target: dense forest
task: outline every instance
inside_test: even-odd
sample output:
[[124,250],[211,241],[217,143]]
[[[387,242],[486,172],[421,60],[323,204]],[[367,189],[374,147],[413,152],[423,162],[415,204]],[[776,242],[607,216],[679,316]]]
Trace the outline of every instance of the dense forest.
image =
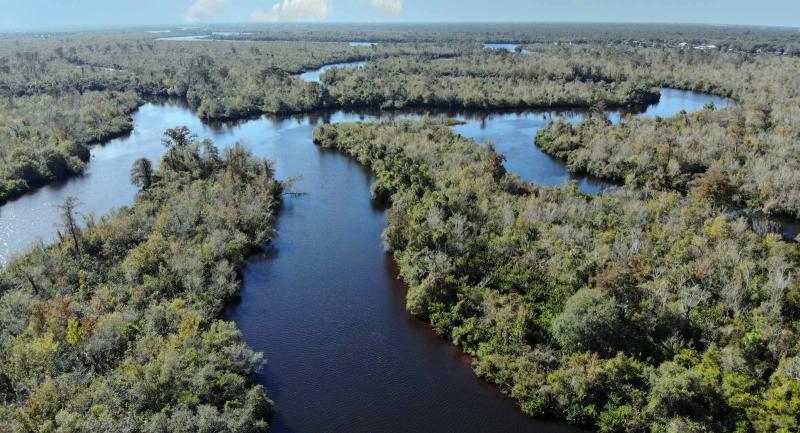
[[[729,54],[690,53],[677,56],[660,50],[625,50],[618,54],[603,52],[602,57],[629,56],[629,74],[649,73],[653,84],[704,91],[734,98],[739,103],[721,110],[711,107],[701,112],[690,114],[684,113],[669,119],[628,118],[613,126],[602,114],[576,125],[556,121],[537,135],[536,144],[549,153],[565,160],[571,170],[619,180],[636,187],[702,191],[712,192],[713,198],[761,212],[800,216],[800,107],[800,63],[799,59],[764,56],[753,57]],[[648,64],[649,68],[638,71],[630,63]]]
[[98,219],[87,215],[83,229],[80,220],[80,202],[73,198],[60,205],[64,224],[59,228],[60,241],[53,245],[34,244],[29,252],[8,263],[0,274],[0,420],[0,430],[9,432],[124,431],[177,432],[187,431],[266,432],[271,405],[262,386],[253,383],[251,375],[260,365],[261,357],[246,346],[234,324],[218,319],[225,301],[237,296],[239,285],[238,274],[247,256],[272,237],[274,216],[283,186],[274,180],[271,162],[252,157],[248,149],[239,144],[221,151],[208,141],[198,142],[185,127],[167,131],[164,142],[167,150],[157,171],[147,159],[138,160],[131,171],[132,181],[141,188],[135,204]]
[[611,107],[644,105],[658,101],[658,93],[642,79],[633,80],[583,60],[580,54],[563,58],[559,52],[537,52],[536,56],[509,53],[504,50],[482,50],[452,59],[432,60],[428,58],[412,57],[391,58],[374,61],[359,69],[334,69],[324,74],[323,81],[327,86],[336,107],[366,107],[399,108],[410,107],[471,108],[556,108],[561,107],[586,108],[598,103]]
[[132,91],[143,97],[172,97],[184,99],[203,118],[209,120],[229,119],[264,113],[287,113],[309,111],[325,108],[329,101],[319,84],[304,82],[295,75],[300,72],[333,63],[415,54],[435,57],[456,55],[463,49],[460,45],[444,44],[400,44],[378,47],[351,47],[341,44],[304,42],[232,43],[209,41],[178,42],[119,36],[94,37],[63,38],[24,40],[0,44],[0,92],[12,95],[50,94],[71,90],[79,91],[96,90]]
[[327,92],[316,83],[308,83],[298,78],[297,73],[329,63],[423,53],[433,57],[454,55],[461,49],[453,45],[401,44],[383,48],[357,47],[327,43],[235,43],[159,41],[129,34],[80,34],[47,38],[20,38],[0,41],[0,161],[0,203],[45,183],[81,173],[89,155],[88,145],[132,130],[130,115],[146,98],[178,98],[184,100],[205,120],[233,119],[265,113],[287,113],[319,110],[331,105]]
[[800,314],[800,287],[793,277],[800,255],[800,248],[775,236],[754,234],[744,219],[728,218],[707,201],[669,191],[643,195],[629,190],[591,197],[570,188],[546,189],[527,184],[504,171],[502,160],[493,150],[461,137],[438,121],[325,125],[315,129],[314,141],[322,147],[338,149],[370,167],[377,179],[372,189],[375,199],[391,201],[389,223],[383,241],[401,266],[400,276],[409,286],[408,311],[429,320],[435,329],[474,356],[474,370],[515,398],[527,414],[555,416],[605,432],[774,432],[800,429],[797,332],[795,324]]
[[682,24],[580,23],[461,23],[399,24],[364,24],[357,26],[338,24],[280,24],[267,27],[255,25],[230,27],[219,26],[181,31],[176,34],[207,34],[226,31],[231,34],[213,36],[220,39],[281,41],[290,40],[383,43],[401,42],[472,41],[494,43],[539,43],[608,44],[638,46],[679,47],[682,42],[693,46],[713,46],[714,50],[800,55],[800,37],[796,29],[743,26],[717,26]]
[[120,134],[129,132],[133,127],[129,114],[137,108],[141,100],[132,92],[65,92],[55,96],[45,94],[0,100],[0,204],[37,186],[72,175],[82,173],[89,158],[89,145],[101,142]]
[[[399,265],[401,278],[409,287],[406,307],[472,356],[475,372],[515,399],[527,415],[562,419],[606,433],[800,432],[800,284],[797,279],[800,245],[764,231],[750,213],[800,215],[800,34],[796,30],[681,25],[299,25],[195,28],[155,34],[142,30],[0,35],[0,204],[44,184],[84,172],[92,145],[132,131],[132,113],[144,102],[169,98],[185,103],[205,122],[342,109],[453,109],[574,108],[584,114],[582,122],[553,121],[529,143],[564,161],[569,170],[621,182],[621,187],[593,196],[580,193],[574,183],[556,189],[530,185],[507,171],[491,144],[482,145],[453,133],[448,122],[431,120],[323,125],[314,130],[316,144],[351,156],[374,172],[373,198],[391,206],[383,241]],[[226,301],[237,298],[244,259],[271,239],[283,184],[275,180],[273,166],[237,144],[222,150],[181,127],[166,132],[161,163],[140,158],[131,169],[131,179],[140,189],[135,203],[104,216],[80,215],[80,197],[61,203],[62,220],[55,245],[35,244],[0,270],[0,432],[91,431],[267,431],[272,403],[252,378],[262,358],[245,344],[235,325],[219,319]],[[658,98],[661,87],[700,91],[731,99],[731,104],[661,119],[633,116]],[[319,83],[303,81],[299,74],[331,63],[367,61],[360,69],[329,69]],[[158,38],[195,34],[224,40],[177,41]],[[487,42],[520,44],[515,51],[484,49]],[[609,108],[619,109],[619,120],[612,123]]]
[[[266,42],[166,41],[134,34],[80,34],[64,36],[7,39],[0,42],[0,92],[5,98],[0,114],[6,122],[0,128],[0,157],[14,154],[13,163],[4,164],[0,177],[0,201],[15,197],[35,186],[81,172],[89,154],[86,145],[131,130],[129,114],[145,99],[154,97],[183,99],[205,121],[219,121],[268,113],[285,114],[340,107],[384,107],[427,106],[436,107],[587,106],[600,100],[611,106],[651,102],[657,95],[639,81],[632,82],[591,75],[591,71],[575,71],[554,56],[535,72],[525,72],[533,62],[491,52],[472,42],[384,44],[370,47],[318,42]],[[304,82],[296,74],[325,64],[366,59],[377,65],[351,77],[341,78],[344,73],[334,70],[326,76],[326,84]],[[435,65],[463,64],[458,76],[447,76]],[[493,74],[511,67],[502,80],[495,80]],[[470,54],[463,60],[431,60]],[[389,86],[385,81],[393,77],[397,80]],[[425,70],[411,72],[412,67]]]
[[[9,124],[23,122],[26,132],[21,135],[4,124],[0,133],[0,156],[24,151],[26,165],[4,164],[0,179],[0,200],[7,199],[49,181],[80,173],[88,155],[86,145],[131,129],[128,115],[144,98],[181,98],[205,121],[231,120],[265,113],[284,114],[339,108],[574,108],[640,106],[657,101],[659,85],[705,91],[738,99],[754,111],[769,105],[777,122],[767,125],[778,136],[787,116],[798,116],[787,112],[795,103],[797,60],[789,56],[754,55],[718,50],[647,48],[625,45],[529,43],[521,53],[482,49],[479,40],[504,40],[480,26],[433,42],[420,42],[409,37],[399,42],[354,47],[343,43],[295,41],[169,41],[136,32],[71,34],[7,38],[0,41],[0,92],[6,99],[0,114]],[[792,176],[781,175],[771,181],[781,193],[771,198],[772,192],[749,193],[767,198],[744,198],[782,212],[795,213],[797,209],[770,204],[791,193]],[[327,64],[368,59],[367,67],[356,69],[334,69],[323,75],[323,84],[302,81],[296,74]],[[73,118],[80,110],[97,112],[68,122],[72,130],[55,132],[38,118]],[[765,31],[751,33],[753,40],[793,40],[787,33]],[[544,25],[538,38],[521,36],[518,41],[557,40]],[[574,165],[574,169],[606,175],[621,168],[602,170]],[[51,109],[14,109],[15,105],[47,104]],[[770,162],[777,152],[770,147],[788,148],[779,143],[766,148]],[[337,33],[331,30],[321,40],[337,40]],[[377,36],[391,29],[382,27],[367,34]],[[293,32],[303,35],[302,25],[284,36],[291,40]],[[614,178],[625,178],[625,173],[611,173]],[[652,172],[646,163],[640,170]],[[522,31],[511,27],[506,32]]]

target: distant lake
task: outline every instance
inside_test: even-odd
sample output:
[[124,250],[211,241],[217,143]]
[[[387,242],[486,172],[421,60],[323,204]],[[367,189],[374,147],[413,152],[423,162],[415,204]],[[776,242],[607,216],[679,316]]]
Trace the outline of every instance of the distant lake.
[[[484,43],[483,45],[485,49],[501,50],[505,50],[512,53],[515,53],[520,44],[513,43]],[[521,50],[521,54],[532,54],[532,52],[526,49]]]
[[507,43],[485,43],[483,47],[487,49],[502,50],[506,50],[510,52],[515,52],[519,44]]
[[180,36],[164,37],[158,38],[155,40],[164,41],[195,41],[210,40],[211,35],[189,35],[187,36]]

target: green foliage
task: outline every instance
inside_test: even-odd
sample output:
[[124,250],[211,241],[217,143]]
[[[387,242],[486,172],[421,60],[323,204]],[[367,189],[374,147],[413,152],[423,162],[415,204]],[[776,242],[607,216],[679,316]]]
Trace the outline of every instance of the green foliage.
[[[537,139],[542,149],[567,161],[568,167],[643,188],[587,197],[574,188],[550,189],[534,187],[505,172],[500,156],[435,122],[324,126],[315,130],[315,142],[350,154],[375,172],[372,197],[392,204],[384,240],[400,265],[402,279],[409,284],[407,308],[473,355],[475,371],[514,397],[527,414],[555,416],[605,432],[788,432],[798,430],[797,320],[799,316],[798,246],[752,232],[746,219],[720,214],[717,206],[735,204],[765,211],[800,214],[797,189],[798,59],[798,33],[786,30],[604,25],[490,25],[329,27],[322,33],[304,26],[264,28],[247,37],[267,42],[163,42],[137,32],[2,37],[0,48],[0,202],[49,181],[80,173],[89,157],[88,145],[131,129],[130,112],[146,97],[180,97],[205,120],[233,119],[264,113],[289,113],[339,107],[590,107],[594,114],[583,124],[552,123]],[[237,296],[237,273],[248,254],[271,236],[280,185],[273,180],[273,168],[238,145],[221,152],[209,142],[198,142],[186,128],[168,130],[164,160],[156,172],[148,160],[137,160],[130,177],[141,189],[137,202],[82,230],[75,222],[75,202],[65,202],[63,239],[55,246],[35,245],[0,272],[0,418],[14,431],[264,431],[270,406],[263,389],[248,378],[260,362],[231,324],[217,320],[225,300]],[[737,107],[652,120],[627,118],[615,127],[598,114],[604,109],[652,102],[660,85],[735,97]],[[362,70],[331,70],[321,84],[304,82],[294,74],[326,64],[368,59]],[[523,41],[530,54],[483,50],[483,42]],[[313,36],[324,41],[375,40],[382,44],[365,48],[325,42],[296,42]],[[715,49],[681,49],[680,43],[717,45]]]
[[794,300],[800,288],[793,276],[800,260],[800,247],[772,235],[762,236],[750,230],[746,220],[723,216],[707,201],[669,191],[640,193],[628,189],[586,197],[574,188],[540,188],[498,169],[495,151],[452,133],[446,122],[430,121],[323,125],[314,130],[317,145],[342,151],[371,168],[392,205],[383,239],[399,263],[401,277],[409,286],[407,305],[410,312],[429,319],[438,332],[451,339],[474,357],[475,371],[514,397],[527,414],[553,416],[608,432],[712,432],[793,431],[798,415],[795,403],[798,305]]
[[307,83],[295,74],[332,63],[416,54],[432,57],[455,55],[465,48],[460,45],[446,44],[396,44],[379,48],[355,47],[339,44],[304,42],[251,42],[238,44],[154,41],[151,35],[125,32],[107,33],[89,32],[40,38],[23,35],[12,38],[0,37],[0,204],[46,183],[82,173],[90,155],[88,146],[130,131],[133,126],[129,114],[138,107],[143,99],[172,98],[183,100],[204,120],[230,120],[267,113],[280,114],[313,111],[333,106],[333,102],[326,89],[317,83]]
[[754,420],[755,430],[760,433],[771,432],[787,433],[800,429],[800,383],[798,373],[800,373],[800,359],[796,356],[783,361],[778,369],[771,377],[769,387],[762,398],[751,410],[751,415]]
[[[717,111],[713,106],[692,114],[682,113],[669,119],[627,118],[614,126],[603,118],[593,118],[575,125],[560,121],[554,122],[538,133],[535,143],[546,152],[566,161],[569,170],[617,180],[638,188],[689,190],[701,197],[722,204],[732,204],[760,212],[800,216],[800,162],[798,148],[800,141],[800,89],[795,80],[800,73],[800,59],[771,56],[749,56],[727,53],[688,53],[679,55],[663,50],[613,50],[601,52],[600,59],[626,57],[632,60],[618,63],[631,78],[646,73],[651,83],[688,89],[708,91],[724,96],[733,96],[739,104]],[[646,69],[635,66],[642,63],[651,65]]]
[[595,66],[596,60],[582,57],[582,53],[574,53],[566,58],[560,52],[544,51],[534,56],[512,54],[502,51],[479,50],[465,53],[456,58],[434,59],[427,57],[395,57],[369,62],[365,67],[357,69],[335,69],[322,76],[335,106],[346,107],[378,106],[390,109],[409,107],[486,108],[587,108],[599,102],[611,107],[647,104],[658,100],[658,94],[643,80],[629,80],[611,67]]
[[295,74],[328,64],[414,54],[422,54],[433,57],[455,55],[465,48],[452,44],[395,44],[373,48],[314,42],[246,42],[238,43],[157,41],[152,35],[119,32],[110,34],[82,33],[43,40],[23,37],[13,40],[0,40],[0,77],[0,95],[18,96],[23,95],[57,94],[67,91],[101,90],[106,91],[130,91],[142,97],[169,97],[183,99],[204,120],[236,119],[265,113],[284,114],[317,110],[332,105],[327,91],[317,83],[305,82]]
[[[87,145],[131,129],[129,114],[142,98],[165,97],[182,99],[205,121],[233,120],[266,113],[287,114],[334,108],[376,107],[392,109],[407,107],[469,108],[577,108],[637,106],[657,101],[656,86],[664,85],[701,90],[742,99],[752,94],[755,108],[774,103],[763,95],[779,95],[796,74],[796,68],[774,55],[751,56],[742,52],[770,51],[782,54],[796,51],[797,35],[775,30],[747,31],[701,27],[677,30],[660,26],[514,26],[458,25],[446,29],[426,27],[368,27],[361,32],[327,27],[323,33],[302,28],[246,32],[253,41],[240,41],[245,35],[214,36],[223,39],[239,39],[239,43],[159,41],[152,35],[135,32],[81,33],[35,38],[23,34],[0,39],[0,94],[9,100],[0,109],[0,119],[8,112],[23,119],[35,137],[20,139],[18,128],[0,131],[0,201],[19,195],[32,187],[81,172],[88,157]],[[777,128],[770,153],[744,169],[760,174],[743,190],[753,205],[776,211],[789,211],[781,203],[794,201],[796,180],[786,168],[774,167],[775,153],[793,154],[790,139]],[[615,153],[638,161],[633,180],[654,177],[680,189],[707,165],[715,155],[702,155],[705,166],[696,164],[696,158],[663,157],[665,146],[660,143],[654,151],[633,150]],[[334,69],[323,75],[323,84],[305,82],[295,74],[327,64],[367,59],[367,66],[357,70]],[[772,119],[785,119],[784,111],[759,114],[757,110],[744,116],[748,127],[775,129]],[[483,49],[480,41],[507,41],[528,42],[527,53]],[[602,175],[628,179],[631,163],[622,168],[574,167]],[[358,47],[326,42],[307,42],[311,38],[324,41],[381,40],[382,44]],[[681,50],[677,44],[686,38],[693,44],[715,44],[719,50]],[[751,90],[749,75],[771,83]],[[638,40],[621,37],[639,31]],[[739,74],[739,66],[747,66],[747,74]],[[753,153],[749,146],[742,146],[742,153]],[[762,169],[767,162],[776,170]],[[644,50],[639,45],[658,46]],[[587,30],[596,27],[601,34]]]
[[131,170],[131,183],[143,189],[148,189],[155,181],[155,175],[153,171],[152,163],[147,158],[140,158],[135,161]]
[[88,145],[130,131],[133,125],[129,115],[139,105],[139,99],[132,93],[102,92],[68,93],[58,96],[42,95],[8,99],[0,103],[0,204],[48,182],[65,178],[71,175],[82,173],[89,158]]
[[[34,432],[64,431],[265,432],[271,407],[262,386],[252,383],[252,375],[261,364],[261,355],[247,347],[233,323],[218,320],[225,302],[238,294],[238,274],[247,256],[273,235],[274,215],[282,189],[269,162],[255,158],[241,144],[221,154],[211,142],[197,142],[187,129],[169,130],[167,156],[131,208],[122,208],[82,230],[74,225],[75,200],[63,205],[67,236],[52,246],[35,245],[29,253],[14,258],[2,272],[0,298],[0,409],[0,430]],[[139,168],[152,165],[140,159],[135,165]]]
[[558,317],[554,320],[552,333],[556,341],[566,350],[573,352],[582,352],[587,351],[605,354],[613,353],[616,344],[620,339],[620,333],[624,327],[619,319],[618,307],[614,298],[605,295],[596,290],[584,289],[575,293],[566,303],[563,310]]

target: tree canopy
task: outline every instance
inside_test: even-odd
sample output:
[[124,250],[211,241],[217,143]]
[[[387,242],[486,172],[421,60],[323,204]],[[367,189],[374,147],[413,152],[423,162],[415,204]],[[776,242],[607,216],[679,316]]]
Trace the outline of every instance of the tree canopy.
[[[254,383],[252,376],[263,360],[244,343],[235,324],[218,319],[226,301],[238,296],[238,273],[247,257],[273,235],[274,216],[283,186],[274,180],[271,162],[253,157],[240,143],[221,155],[212,143],[195,141],[189,134],[187,142],[169,144],[170,163],[163,162],[131,207],[124,207],[82,227],[76,222],[81,205],[74,197],[62,205],[64,225],[60,242],[53,245],[34,244],[28,252],[13,259],[0,273],[0,420],[0,430],[12,432],[167,431],[266,432],[271,406],[263,387]],[[138,172],[152,164],[140,159],[134,169]]]
[[383,240],[400,265],[400,276],[409,286],[407,305],[409,312],[428,319],[436,330],[474,356],[474,370],[515,398],[527,414],[555,416],[605,432],[671,432],[686,431],[745,432],[789,432],[800,428],[800,414],[790,394],[799,383],[786,366],[798,364],[797,320],[800,315],[800,287],[794,275],[800,260],[800,245],[753,232],[747,219],[727,216],[707,201],[671,191],[639,192],[627,189],[591,197],[577,191],[574,184],[560,189],[529,185],[498,167],[495,151],[457,135],[441,121],[324,124],[315,130],[315,143],[350,155],[375,172],[377,189],[392,203]]

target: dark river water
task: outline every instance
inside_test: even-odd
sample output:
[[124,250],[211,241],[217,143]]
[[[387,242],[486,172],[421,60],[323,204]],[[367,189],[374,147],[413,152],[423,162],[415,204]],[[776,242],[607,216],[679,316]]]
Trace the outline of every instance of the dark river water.
[[[134,160],[143,156],[156,160],[164,150],[159,140],[166,128],[183,125],[224,147],[242,139],[259,155],[275,160],[278,179],[303,174],[295,189],[307,195],[286,198],[278,220],[279,236],[259,255],[251,259],[244,272],[241,302],[229,308],[227,318],[237,323],[249,345],[264,353],[267,363],[258,377],[276,403],[272,433],[361,432],[570,432],[578,430],[563,424],[532,420],[521,413],[513,401],[473,376],[467,356],[432,332],[426,324],[411,317],[405,312],[405,288],[398,280],[394,261],[382,249],[380,235],[386,224],[386,213],[369,202],[370,175],[364,168],[339,153],[321,150],[312,143],[312,128],[319,123],[378,119],[395,116],[417,117],[417,114],[336,113],[278,118],[263,116],[253,120],[214,126],[205,125],[189,110],[177,105],[148,103],[133,115],[135,127],[130,135],[94,148],[86,175],[42,188],[0,208],[0,261],[38,239],[53,241],[58,220],[56,205],[69,195],[81,199],[80,212],[102,215],[114,207],[132,204],[136,190],[129,182],[129,170]],[[524,112],[520,113],[448,113],[466,122],[453,129],[478,141],[493,140],[499,152],[507,157],[507,168],[529,181],[556,186],[572,178],[561,163],[543,154],[533,143],[535,132],[557,114],[579,119],[578,113]],[[696,110],[709,102],[724,106],[723,99],[688,92],[664,91],[660,104],[647,110],[646,115],[665,115]],[[582,190],[595,193],[607,184],[579,178]]]

